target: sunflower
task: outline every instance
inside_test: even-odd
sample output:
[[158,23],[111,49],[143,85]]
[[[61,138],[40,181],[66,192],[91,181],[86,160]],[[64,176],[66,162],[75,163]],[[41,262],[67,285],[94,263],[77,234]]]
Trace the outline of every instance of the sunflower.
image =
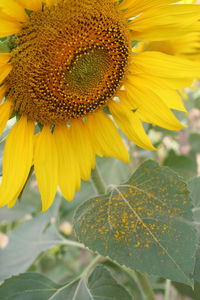
[[180,130],[183,126],[175,117],[171,109],[186,111],[176,90],[188,86],[199,73],[199,66],[192,62],[156,51],[148,51],[141,53],[133,53],[132,46],[142,40],[155,41],[172,40],[196,30],[200,13],[199,5],[177,5],[171,0],[124,0],[121,4],[113,0],[69,0],[63,1],[45,0],[0,0],[0,37],[8,37],[10,53],[0,53],[0,95],[2,102],[0,109],[0,134],[4,129],[7,122],[15,112],[17,120],[6,140],[3,159],[3,175],[0,190],[0,206],[13,207],[27,180],[33,166],[41,195],[43,212],[53,203],[58,185],[65,199],[72,201],[75,191],[79,189],[81,179],[88,180],[92,169],[95,165],[95,155],[113,157],[126,162],[129,162],[129,155],[115,124],[136,144],[146,149],[155,150],[145,132],[141,122],[148,122],[170,130]]

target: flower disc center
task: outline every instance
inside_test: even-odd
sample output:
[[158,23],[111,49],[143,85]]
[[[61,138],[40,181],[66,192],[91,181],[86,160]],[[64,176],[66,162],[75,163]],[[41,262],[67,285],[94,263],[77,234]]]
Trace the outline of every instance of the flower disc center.
[[71,65],[66,72],[66,82],[69,89],[80,94],[84,94],[98,86],[98,83],[102,80],[104,75],[105,75],[109,68],[109,58],[106,51],[100,49],[96,49],[84,54],[80,54]]

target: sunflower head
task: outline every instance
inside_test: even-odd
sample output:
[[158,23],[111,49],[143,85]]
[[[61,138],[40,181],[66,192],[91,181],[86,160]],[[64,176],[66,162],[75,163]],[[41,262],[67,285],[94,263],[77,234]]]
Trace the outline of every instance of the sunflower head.
[[11,60],[13,68],[6,80],[8,96],[14,103],[15,109],[21,114],[25,114],[31,120],[46,124],[56,124],[85,116],[89,113],[98,110],[107,104],[122,84],[127,68],[130,52],[130,40],[127,25],[117,5],[113,5],[113,1],[98,1],[78,0],[71,1],[67,0],[51,7],[44,6],[42,11],[29,12],[30,20],[23,25],[16,37],[16,45]]

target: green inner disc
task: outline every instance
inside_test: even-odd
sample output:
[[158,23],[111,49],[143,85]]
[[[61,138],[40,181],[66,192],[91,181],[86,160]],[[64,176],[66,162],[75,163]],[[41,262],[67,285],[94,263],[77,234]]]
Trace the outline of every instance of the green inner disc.
[[95,49],[85,53],[77,55],[71,65],[66,72],[66,76],[65,77],[68,88],[73,91],[79,93],[86,93],[90,90],[98,86],[102,79],[106,74],[108,70],[109,66],[109,57],[104,49]]

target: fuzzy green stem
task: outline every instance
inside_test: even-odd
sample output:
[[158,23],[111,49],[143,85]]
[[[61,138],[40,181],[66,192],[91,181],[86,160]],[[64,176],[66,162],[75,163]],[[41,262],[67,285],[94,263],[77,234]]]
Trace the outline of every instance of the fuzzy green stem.
[[102,177],[99,170],[97,166],[96,165],[95,169],[92,170],[91,175],[91,180],[96,190],[99,194],[105,194],[106,190],[106,187]]
[[86,247],[82,244],[78,242],[70,240],[65,239],[62,243],[62,245],[70,246],[79,248],[83,249],[86,249]]
[[165,298],[163,299],[167,300],[170,300],[170,294],[171,284],[171,280],[166,279],[168,280],[166,280],[165,293]]
[[95,266],[99,264],[99,262],[104,258],[100,255],[97,255],[91,262],[83,272],[82,277],[88,277],[89,273],[93,270]]
[[137,280],[140,286],[146,300],[155,300],[155,296],[152,289],[150,284],[146,276],[146,275],[139,273],[141,272],[136,271],[134,272]]

